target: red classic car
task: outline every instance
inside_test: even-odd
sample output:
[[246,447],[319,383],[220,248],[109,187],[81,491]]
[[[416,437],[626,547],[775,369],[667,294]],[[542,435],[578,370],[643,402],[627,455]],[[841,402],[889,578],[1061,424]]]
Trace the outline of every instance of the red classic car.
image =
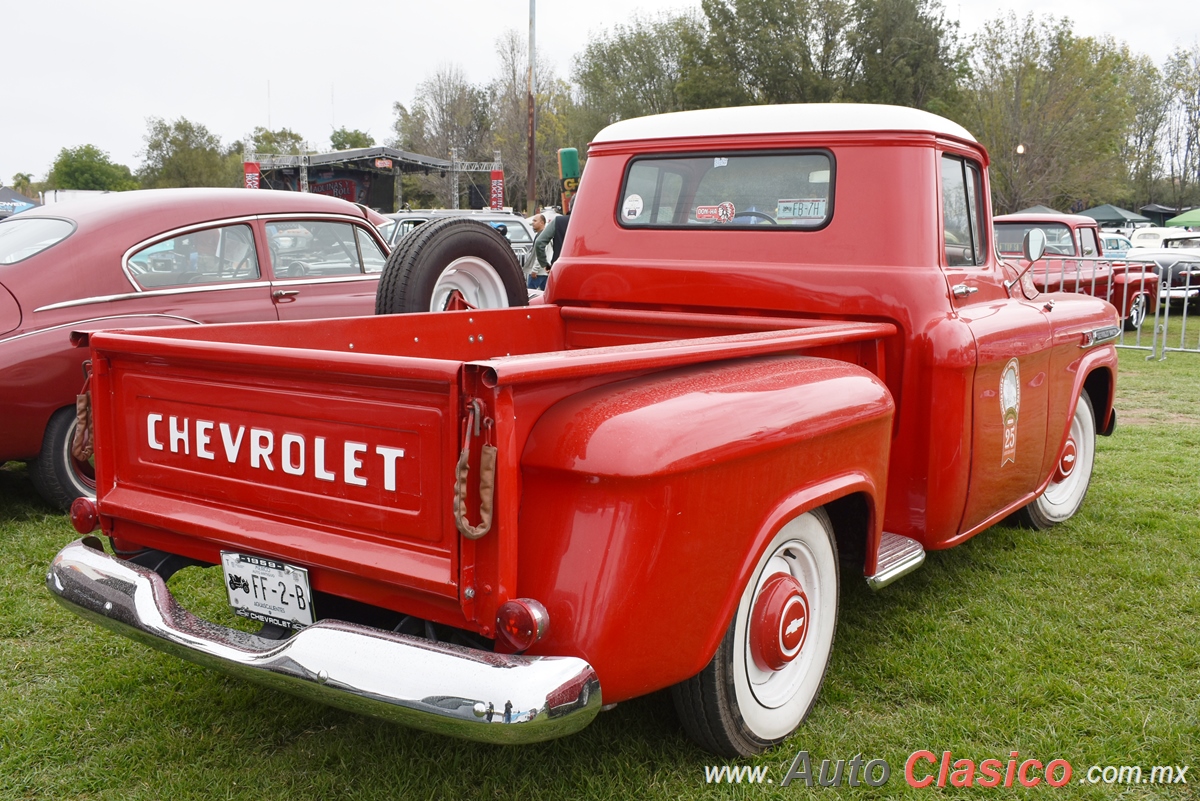
[[70,345],[73,330],[366,315],[373,314],[377,284],[389,251],[375,228],[382,216],[344,201],[318,195],[237,189],[167,189],[118,193],[26,211],[0,222],[0,461],[29,460],[32,481],[46,499],[66,509],[74,498],[95,492],[91,463],[72,458],[70,445],[75,427],[75,398],[84,383],[85,351]]
[[1022,213],[993,217],[997,251],[1000,256],[1015,259],[1020,257],[1024,236],[1032,228],[1039,228],[1045,233],[1047,241],[1045,256],[1034,265],[1029,274],[1038,290],[1076,292],[1106,299],[1116,306],[1127,331],[1139,329],[1147,314],[1153,314],[1157,307],[1160,278],[1149,264],[1115,262],[1105,254],[1098,225],[1095,219],[1083,215]]

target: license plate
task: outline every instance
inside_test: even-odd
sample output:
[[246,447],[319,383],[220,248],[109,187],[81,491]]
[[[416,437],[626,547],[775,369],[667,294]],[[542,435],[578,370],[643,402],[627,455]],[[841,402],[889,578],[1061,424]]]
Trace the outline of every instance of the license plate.
[[246,618],[298,630],[314,623],[311,592],[307,569],[260,557],[222,551],[221,558],[229,601],[235,613]]

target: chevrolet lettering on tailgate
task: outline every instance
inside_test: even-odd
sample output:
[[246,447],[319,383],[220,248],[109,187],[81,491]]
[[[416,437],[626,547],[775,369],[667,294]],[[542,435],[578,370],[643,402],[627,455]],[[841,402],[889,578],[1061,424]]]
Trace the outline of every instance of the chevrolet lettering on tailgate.
[[373,475],[386,492],[397,491],[397,464],[405,455],[405,448],[351,441],[330,442],[323,436],[308,437],[304,435],[218,421],[148,413],[145,422],[146,442],[150,450],[184,455],[216,462],[222,460],[231,465],[248,464],[251,468],[273,472],[277,470],[293,476],[310,476],[318,480],[367,487]]

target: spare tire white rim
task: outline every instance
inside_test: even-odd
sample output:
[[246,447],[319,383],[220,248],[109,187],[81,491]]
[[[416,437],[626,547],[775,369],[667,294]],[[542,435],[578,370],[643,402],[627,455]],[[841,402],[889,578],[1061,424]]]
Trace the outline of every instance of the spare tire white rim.
[[489,262],[476,256],[467,256],[452,261],[440,274],[432,290],[430,311],[440,311],[445,309],[454,292],[458,292],[470,306],[480,309],[505,308],[509,306],[507,293],[501,276]]

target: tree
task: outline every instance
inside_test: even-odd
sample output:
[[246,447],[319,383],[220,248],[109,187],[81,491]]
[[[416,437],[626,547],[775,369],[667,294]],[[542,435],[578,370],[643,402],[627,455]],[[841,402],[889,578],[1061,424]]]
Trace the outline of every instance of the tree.
[[1120,194],[1126,170],[1120,155],[1133,114],[1125,101],[1123,85],[1129,54],[1110,39],[1097,40],[1073,36],[1069,20],[1039,20],[1031,14],[1021,21],[1011,13],[988,22],[973,38],[970,71],[957,117],[988,149],[992,159],[991,182],[997,213],[1009,213],[1036,203],[1065,209],[1078,201],[1087,205]]
[[287,128],[272,131],[260,126],[255,128],[252,134],[246,139],[247,149],[258,154],[285,155],[297,155],[305,153],[308,149],[306,142],[301,135]]
[[1194,188],[1200,185],[1200,43],[1189,50],[1177,49],[1168,60],[1165,70],[1166,82],[1172,99],[1167,119],[1167,133],[1165,151],[1171,202],[1178,209],[1194,198]]
[[357,129],[349,130],[343,126],[332,133],[330,139],[333,150],[343,150],[374,147],[375,139],[367,133]]
[[[451,149],[457,149],[460,160],[491,160],[490,118],[485,90],[470,84],[460,66],[446,64],[418,85],[411,111],[399,102],[394,104],[394,145],[406,150],[445,159],[451,158]],[[449,177],[424,175],[416,177],[417,192],[431,194],[438,205],[451,206],[451,199],[458,188],[450,185]]]
[[32,174],[24,173],[16,173],[12,178],[12,188],[18,193],[31,198],[33,197],[33,178]]
[[209,132],[204,126],[181,117],[169,123],[160,118],[150,118],[145,139],[144,162],[138,174],[144,188],[215,186],[240,186],[242,182],[241,155],[238,143],[224,149],[219,137]]
[[703,24],[695,13],[686,12],[672,15],[663,14],[649,19],[634,16],[627,25],[616,25],[611,31],[591,36],[583,52],[575,57],[571,79],[578,88],[579,98],[577,113],[589,132],[584,136],[587,141],[604,126],[621,119],[681,110],[685,107],[678,91],[687,44],[703,35]]
[[955,25],[945,21],[939,0],[701,0],[707,28],[701,33],[683,29],[679,37],[685,42],[682,75],[676,91],[684,104],[691,108],[767,103],[800,103],[848,100],[942,109],[953,94],[962,66]]
[[846,32],[851,23],[850,0],[702,0],[702,9],[707,21],[707,35],[688,40],[691,46],[685,56],[679,91],[685,103],[692,108],[749,104],[823,102],[838,100],[847,53]]
[[955,91],[960,74],[965,66],[957,44],[957,25],[946,21],[936,0],[858,0],[852,7],[853,26],[847,33],[848,58],[844,71],[843,97],[857,102],[884,103],[933,110],[944,110]]
[[113,163],[107,153],[92,145],[87,144],[74,148],[63,148],[54,162],[46,182],[47,188],[64,189],[122,191],[139,188],[128,166]]
[[[489,105],[493,115],[491,131],[493,148],[500,151],[505,168],[506,204],[523,209],[527,203],[528,163],[528,51],[526,38],[511,29],[497,40],[496,48],[500,64],[500,76],[488,86]],[[571,86],[558,77],[548,62],[538,59],[535,77],[536,88],[535,195],[538,206],[557,204],[561,198],[556,153],[565,147],[583,148],[595,130],[579,111],[571,95]]]
[[1131,108],[1132,120],[1121,151],[1121,158],[1128,168],[1129,186],[1122,204],[1135,209],[1146,203],[1155,202],[1155,179],[1159,176],[1162,159],[1160,152],[1171,98],[1161,73],[1149,58],[1143,55],[1130,60],[1124,83],[1127,102]]

